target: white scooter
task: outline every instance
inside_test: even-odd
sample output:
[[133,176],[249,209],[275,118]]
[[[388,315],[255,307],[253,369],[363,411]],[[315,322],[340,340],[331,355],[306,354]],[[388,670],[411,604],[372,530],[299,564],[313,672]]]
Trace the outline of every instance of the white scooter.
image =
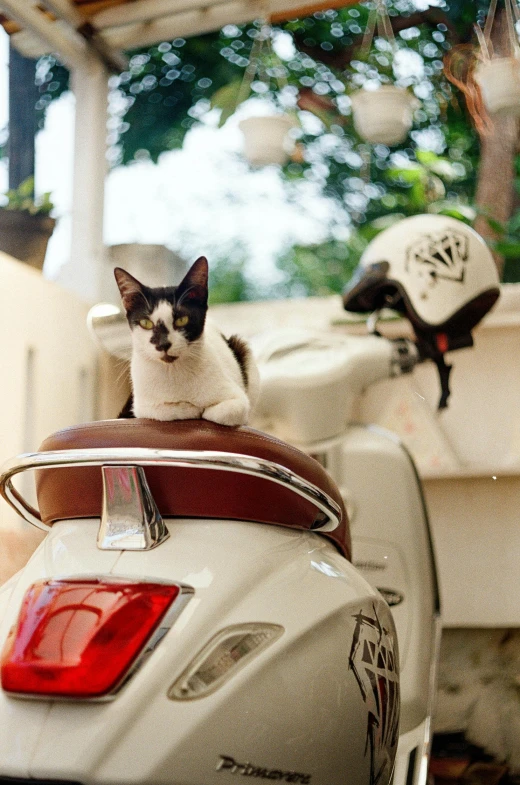
[[[248,428],[232,429],[202,421],[162,423],[143,420],[104,421],[67,429],[48,438],[39,452],[12,460],[0,474],[0,493],[24,518],[49,533],[26,567],[0,589],[0,783],[111,785],[225,785],[243,777],[318,785],[386,785],[391,781],[413,785],[425,782],[438,631],[438,595],[428,525],[419,483],[410,456],[390,434],[349,424],[355,398],[368,384],[411,369],[420,356],[413,343],[378,337],[290,335],[265,338],[256,345],[263,382],[258,415],[266,427],[303,446],[303,451]],[[37,469],[38,510],[31,508],[15,488],[13,478],[29,469]],[[352,565],[345,502],[352,518],[356,561]]]

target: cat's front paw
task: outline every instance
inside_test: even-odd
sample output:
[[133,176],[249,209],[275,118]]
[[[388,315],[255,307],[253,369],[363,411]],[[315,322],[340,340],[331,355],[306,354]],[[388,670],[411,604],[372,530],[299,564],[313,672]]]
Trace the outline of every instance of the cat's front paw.
[[246,425],[249,415],[249,402],[238,399],[229,399],[213,405],[205,409],[201,418],[223,425],[232,426]]

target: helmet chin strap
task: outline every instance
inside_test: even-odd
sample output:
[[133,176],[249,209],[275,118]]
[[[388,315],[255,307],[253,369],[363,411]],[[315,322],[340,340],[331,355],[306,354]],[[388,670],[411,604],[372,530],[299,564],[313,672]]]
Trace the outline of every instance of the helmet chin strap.
[[447,408],[450,393],[449,380],[453,365],[446,365],[444,354],[440,354],[436,358],[432,358],[436,365],[438,370],[441,389],[441,394],[437,409],[440,410]]
[[417,339],[417,346],[422,359],[429,359],[434,362],[438,369],[441,390],[441,394],[438,405],[438,411],[447,408],[448,402],[450,395],[450,375],[453,367],[445,362],[445,356],[446,352],[464,348],[470,348],[473,344],[473,339],[470,333],[460,335],[455,338],[446,333],[440,332],[423,332],[416,328],[414,329]]
[[[422,330],[412,322],[413,329],[416,337],[416,344],[421,360],[431,360],[436,366],[438,370],[441,392],[437,409],[442,410],[447,408],[450,395],[450,377],[453,366],[446,363],[445,355],[448,351],[452,351],[473,346],[473,339],[470,332],[455,337],[444,332],[437,332],[433,330]],[[376,310],[369,315],[366,324],[368,334],[382,337],[378,329],[378,324],[381,314],[381,310]]]
[[436,365],[438,370],[441,388],[441,395],[438,406],[438,410],[447,408],[450,391],[449,382],[452,366],[445,363],[445,352],[449,350],[450,346],[448,335],[444,333],[437,333],[435,336],[435,343],[439,354],[432,358]]
[[[469,343],[466,338],[461,345],[455,345],[446,333],[431,333],[421,332],[413,326],[416,337],[416,342],[421,360],[429,359],[434,362],[438,370],[441,389],[441,394],[438,405],[438,411],[447,408],[450,391],[449,383],[452,366],[445,363],[445,353],[449,350],[472,345],[472,339],[469,335]],[[381,314],[381,310],[376,310],[369,315],[366,324],[368,335],[382,336],[377,326]]]

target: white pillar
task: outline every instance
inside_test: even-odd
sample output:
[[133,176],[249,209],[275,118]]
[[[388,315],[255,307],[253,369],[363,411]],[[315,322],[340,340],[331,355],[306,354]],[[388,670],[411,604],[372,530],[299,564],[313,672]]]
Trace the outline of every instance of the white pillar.
[[108,91],[108,71],[95,55],[89,53],[82,64],[75,66],[71,73],[73,90],[76,100],[73,184],[71,254],[64,277],[67,285],[87,301],[96,302],[99,296],[104,258],[103,231],[104,191],[107,168],[106,150]]

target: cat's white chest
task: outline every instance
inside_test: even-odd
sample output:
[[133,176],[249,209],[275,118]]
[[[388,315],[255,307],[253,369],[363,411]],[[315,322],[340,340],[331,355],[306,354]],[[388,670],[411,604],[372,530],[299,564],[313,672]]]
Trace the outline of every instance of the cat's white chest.
[[203,340],[192,347],[171,364],[134,353],[131,366],[135,416],[161,420],[191,419],[204,417],[225,424],[234,425],[246,423],[249,412],[249,400],[244,390],[239,367],[220,334],[208,331]]

